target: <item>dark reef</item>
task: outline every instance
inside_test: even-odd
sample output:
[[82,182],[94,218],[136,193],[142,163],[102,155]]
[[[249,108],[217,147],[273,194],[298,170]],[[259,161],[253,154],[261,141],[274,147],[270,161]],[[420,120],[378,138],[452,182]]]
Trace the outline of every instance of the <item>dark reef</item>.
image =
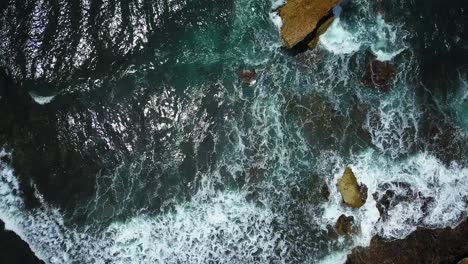
[[449,228],[433,229],[419,228],[403,240],[386,241],[378,235],[372,238],[370,246],[366,248],[359,247],[354,249],[350,255],[348,255],[347,264],[388,264],[392,263],[405,264],[418,264],[441,263],[454,264],[468,256],[468,243],[465,241],[468,236],[468,220],[466,220],[453,229]]
[[5,226],[4,222],[0,219],[0,263],[9,264],[44,264],[44,262],[37,257],[32,251],[27,243],[25,242],[16,234],[13,231],[5,230]]

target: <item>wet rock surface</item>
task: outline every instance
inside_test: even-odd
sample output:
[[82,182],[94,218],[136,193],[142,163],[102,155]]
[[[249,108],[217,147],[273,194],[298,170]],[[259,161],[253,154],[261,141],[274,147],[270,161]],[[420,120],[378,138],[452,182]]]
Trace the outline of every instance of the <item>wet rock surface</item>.
[[456,263],[464,258],[468,256],[468,243],[465,242],[468,235],[468,220],[466,220],[453,229],[449,228],[433,229],[419,228],[403,240],[386,241],[378,236],[373,237],[369,247],[365,248],[359,247],[354,249],[347,259],[347,264],[388,264],[392,263],[407,264],[448,263],[447,264]]
[[320,34],[324,32],[333,19],[332,9],[340,3],[340,0],[328,0],[324,1],[316,0],[288,0],[284,6],[279,9],[279,14],[282,19],[281,35],[285,46],[288,48],[293,48],[302,42],[305,46],[312,42],[311,46],[315,46],[316,40]]
[[376,206],[379,211],[381,218],[385,221],[388,217],[388,212],[396,206],[401,203],[412,203],[419,202],[421,205],[421,210],[424,214],[427,210],[428,206],[430,206],[434,199],[433,197],[426,197],[421,194],[421,192],[418,192],[416,188],[407,183],[403,182],[394,182],[390,183],[387,183],[380,185],[375,193],[373,193],[373,198],[377,202]]
[[367,198],[367,187],[363,184],[359,185],[355,176],[350,167],[346,167],[345,171],[342,177],[338,181],[338,189],[343,199],[344,204],[350,207],[354,208],[358,208],[362,206],[366,202]]
[[354,217],[352,216],[347,216],[343,214],[338,218],[338,219],[335,225],[335,229],[338,234],[341,235],[347,236],[351,236],[353,229]]
[[242,82],[247,84],[252,85],[256,83],[256,79],[257,75],[256,71],[253,69],[248,69],[246,70],[242,70],[240,74],[240,79],[241,77]]
[[0,218],[0,263],[11,264],[44,264],[44,262],[37,257],[32,251],[27,243],[25,242],[16,234],[13,231],[5,230],[5,226],[4,222]]

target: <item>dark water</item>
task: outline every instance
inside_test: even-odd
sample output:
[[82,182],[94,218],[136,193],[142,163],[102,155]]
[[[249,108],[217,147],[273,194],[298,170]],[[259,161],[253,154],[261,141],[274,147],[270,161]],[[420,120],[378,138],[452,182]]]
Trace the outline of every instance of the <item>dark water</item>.
[[[272,2],[243,0],[223,1],[153,1],[147,0],[45,1],[3,1],[0,5],[0,113],[0,144],[3,148],[0,166],[0,218],[20,233],[38,255],[49,263],[317,263],[340,263],[351,246],[367,244],[374,233],[393,238],[403,238],[417,226],[441,226],[454,225],[467,217],[468,44],[466,3],[462,1],[351,1],[342,4],[343,10],[315,50],[296,55],[282,49],[278,31],[270,17]],[[359,210],[344,208],[335,186],[346,165],[351,165],[358,178],[369,187],[369,201]],[[388,93],[366,85],[365,74],[371,53],[381,60],[390,60],[397,68]],[[402,182],[422,195],[416,199],[406,200],[391,209],[388,218],[380,219],[372,193],[380,194]],[[350,239],[335,239],[332,226],[341,213],[354,216],[359,232]],[[257,76],[255,85],[243,84],[239,73],[246,69],[255,69]],[[328,184],[331,194],[328,201],[321,196],[321,187]]]

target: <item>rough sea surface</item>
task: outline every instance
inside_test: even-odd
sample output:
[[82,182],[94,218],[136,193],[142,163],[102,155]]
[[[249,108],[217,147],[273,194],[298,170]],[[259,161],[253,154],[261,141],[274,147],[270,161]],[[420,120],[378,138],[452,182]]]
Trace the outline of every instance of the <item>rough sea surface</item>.
[[[465,0],[404,0],[384,1],[364,0],[344,1],[335,12],[338,16],[313,50],[295,54],[281,47],[277,17],[271,12],[279,3],[254,0],[129,0],[123,1],[111,0],[3,0],[0,6],[0,95],[0,218],[29,244],[38,257],[49,263],[342,263],[353,246],[367,245],[374,234],[388,238],[404,238],[418,226],[431,227],[454,226],[468,217],[468,8]],[[368,187],[368,199],[363,207],[357,210],[344,207],[336,185],[346,166],[351,167],[359,181]],[[364,79],[369,60],[372,56],[395,65],[397,73],[386,91],[369,86]],[[418,195],[393,205],[381,218],[375,200],[388,189],[403,197],[410,190]],[[332,229],[340,214],[353,215],[358,232],[350,238],[335,238]],[[242,83],[240,72],[252,68],[257,72],[255,85]],[[324,183],[329,187],[330,196],[327,201],[320,193]]]

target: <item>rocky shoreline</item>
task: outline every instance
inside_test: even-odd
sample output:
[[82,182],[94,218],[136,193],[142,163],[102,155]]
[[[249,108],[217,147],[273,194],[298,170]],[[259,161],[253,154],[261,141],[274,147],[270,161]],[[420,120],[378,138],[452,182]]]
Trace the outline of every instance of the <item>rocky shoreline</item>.
[[468,236],[468,218],[454,228],[443,228],[437,229],[419,228],[404,239],[401,240],[387,241],[378,236],[374,236],[371,241],[369,247],[356,247],[347,258],[347,264],[374,264],[397,263],[402,264],[453,263],[461,263],[462,260],[468,257],[468,244],[466,240]]
[[17,234],[10,230],[6,230],[4,222],[0,218],[0,263],[11,264],[46,264],[36,256],[27,243],[22,240]]

